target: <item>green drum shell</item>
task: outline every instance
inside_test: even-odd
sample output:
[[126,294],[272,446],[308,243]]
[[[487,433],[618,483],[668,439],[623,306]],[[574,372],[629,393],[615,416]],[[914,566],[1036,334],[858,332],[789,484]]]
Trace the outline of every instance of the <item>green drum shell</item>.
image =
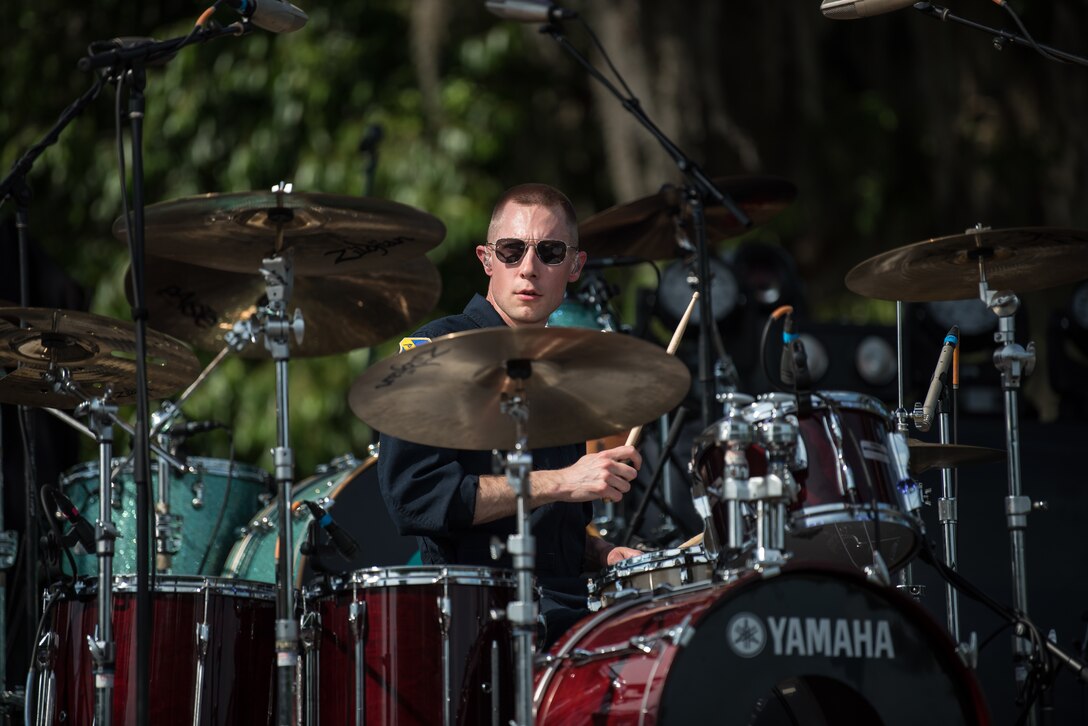
[[[169,491],[170,514],[180,517],[181,544],[178,552],[172,556],[168,573],[183,575],[218,575],[236,532],[261,505],[261,495],[269,492],[269,474],[260,468],[226,460],[190,456],[186,462],[194,470],[181,475],[171,468]],[[121,486],[121,508],[112,510],[111,518],[120,535],[115,543],[113,571],[117,573],[136,573],[136,493],[133,475],[130,467],[115,477],[114,486]],[[69,470],[60,478],[60,487],[89,521],[97,520],[99,501],[99,466],[97,460],[81,464]],[[91,553],[74,555],[78,575],[93,575],[97,573],[97,557]],[[198,484],[203,484],[202,506],[194,506],[195,490]],[[151,481],[153,502],[158,483],[157,472],[153,467]],[[112,466],[118,466],[123,460],[116,459]],[[222,518],[216,531],[221,507]]]

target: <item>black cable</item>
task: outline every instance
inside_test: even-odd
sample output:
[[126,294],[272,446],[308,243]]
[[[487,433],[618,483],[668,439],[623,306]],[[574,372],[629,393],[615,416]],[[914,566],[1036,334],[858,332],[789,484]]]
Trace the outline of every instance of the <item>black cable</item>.
[[223,495],[223,499],[207,546],[197,569],[197,574],[203,574],[204,568],[212,550],[216,545],[217,537],[225,514],[232,488],[235,460],[235,449],[233,432],[228,430],[229,442],[229,453],[227,479]]
[[623,77],[618,71],[607,52],[599,40],[597,35],[583,18],[579,17],[579,21],[589,36],[593,44],[597,49],[606,63],[621,85],[631,101],[636,105],[640,104],[633,92],[626,83]]
[[1039,54],[1045,58],[1052,61],[1063,64],[1069,64],[1067,61],[1047,51],[1038,44],[1031,35],[1015,11],[1006,0],[1000,0],[998,3],[1012,18],[1032,48]]
[[772,315],[769,316],[763,328],[760,340],[760,359],[763,371],[770,385],[776,390],[780,392],[793,394],[794,392],[784,385],[777,376],[772,373],[767,355],[767,345],[772,325],[777,318]]

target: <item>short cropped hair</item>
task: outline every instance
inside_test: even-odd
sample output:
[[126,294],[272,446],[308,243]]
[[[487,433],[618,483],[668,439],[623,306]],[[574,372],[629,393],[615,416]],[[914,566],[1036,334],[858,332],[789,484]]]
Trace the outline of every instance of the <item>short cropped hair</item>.
[[493,241],[496,226],[506,206],[513,204],[529,206],[542,206],[558,211],[567,221],[571,236],[570,243],[578,244],[578,229],[577,216],[573,206],[567,196],[554,187],[539,183],[525,183],[507,189],[499,198],[495,205],[488,231],[488,241]]

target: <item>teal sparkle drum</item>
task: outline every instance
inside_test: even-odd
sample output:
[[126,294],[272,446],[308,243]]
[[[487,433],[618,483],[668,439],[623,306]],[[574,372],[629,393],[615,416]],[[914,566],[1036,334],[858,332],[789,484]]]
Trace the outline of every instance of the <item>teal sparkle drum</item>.
[[[269,474],[258,467],[219,459],[188,457],[189,470],[182,474],[171,468],[169,486],[169,507],[173,522],[166,525],[169,549],[176,552],[169,557],[169,567],[159,567],[160,571],[180,575],[218,575],[236,533],[271,491]],[[117,573],[136,573],[136,493],[131,463],[114,477],[112,488],[112,519],[120,534],[115,544],[113,571]],[[66,472],[60,479],[60,488],[91,522],[97,518],[99,495],[99,464],[95,461],[81,464]],[[91,553],[74,555],[79,575],[97,574],[97,557]],[[154,467],[151,482],[154,502],[158,479]],[[112,467],[118,467],[124,460],[116,459]]]
[[598,313],[595,306],[584,301],[578,296],[567,295],[559,307],[549,316],[548,327],[570,327],[609,331],[614,331],[615,327],[611,315]]
[[[297,484],[292,491],[292,546],[294,561],[295,585],[301,587],[310,582],[314,574],[347,572],[367,567],[405,565],[418,552],[415,537],[401,536],[393,524],[380,493],[377,478],[377,453],[375,449],[362,460],[350,454],[340,457],[321,467],[315,475]],[[222,576],[270,583],[274,582],[280,546],[276,523],[277,508],[274,500],[255,514],[243,529],[226,558]],[[352,537],[358,545],[357,553],[350,559],[341,556],[325,544],[324,532],[317,535],[319,552],[305,552],[313,519],[308,508],[300,504],[305,500],[317,503],[333,517],[340,528]]]

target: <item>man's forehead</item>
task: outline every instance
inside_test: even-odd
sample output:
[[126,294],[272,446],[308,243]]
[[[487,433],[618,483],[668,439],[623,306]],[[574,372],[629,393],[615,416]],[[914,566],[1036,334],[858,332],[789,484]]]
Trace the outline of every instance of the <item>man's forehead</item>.
[[507,237],[554,237],[566,241],[571,235],[571,230],[562,210],[549,206],[533,204],[520,204],[512,202],[504,206],[495,226],[496,238]]

